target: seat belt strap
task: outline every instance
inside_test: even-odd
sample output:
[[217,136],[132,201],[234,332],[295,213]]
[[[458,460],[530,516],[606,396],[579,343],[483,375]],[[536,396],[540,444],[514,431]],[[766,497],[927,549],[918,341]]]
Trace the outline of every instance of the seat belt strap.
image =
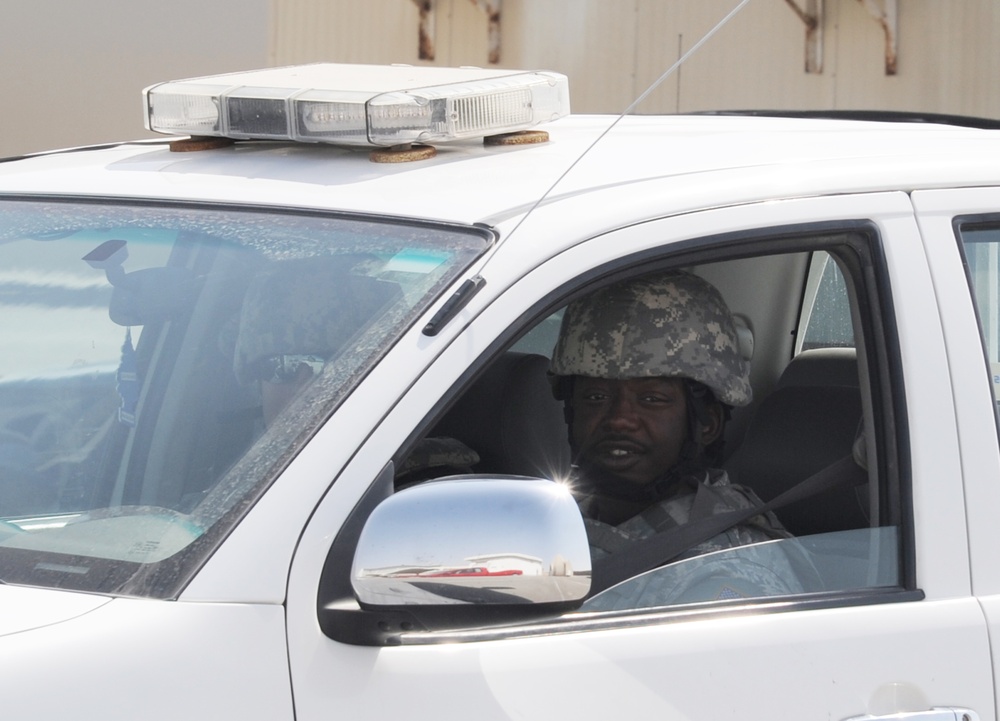
[[852,476],[848,471],[857,464],[852,455],[848,455],[803,480],[764,504],[705,517],[648,537],[631,544],[625,549],[596,560],[592,564],[591,596],[627,579],[671,562],[692,548],[754,517],[840,486]]

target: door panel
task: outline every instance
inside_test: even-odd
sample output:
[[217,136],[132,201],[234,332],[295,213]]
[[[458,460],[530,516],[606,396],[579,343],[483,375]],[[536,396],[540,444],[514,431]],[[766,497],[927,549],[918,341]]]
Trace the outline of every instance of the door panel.
[[[522,719],[589,718],[742,719],[847,718],[886,710],[877,702],[886,698],[923,700],[925,707],[896,706],[895,711],[918,711],[935,705],[973,708],[984,719],[995,719],[990,651],[982,611],[971,595],[960,460],[948,366],[931,280],[909,200],[903,193],[797,201],[707,212],[635,226],[574,247],[524,277],[490,303],[424,373],[367,440],[317,510],[299,545],[288,586],[289,644],[297,717],[302,721],[331,717],[368,718],[433,714],[434,718]],[[450,643],[374,648],[343,645],[323,636],[315,619],[319,576],[338,524],[358,499],[357,488],[373,479],[433,409],[441,397],[508,327],[530,314],[535,301],[602,263],[668,242],[773,225],[853,220],[870,218],[884,241],[886,270],[896,308],[913,464],[914,539],[904,541],[914,547],[916,588],[912,591],[825,596],[753,601],[719,608],[642,611],[604,617],[600,630],[574,625],[572,615],[553,622],[547,634],[483,640],[452,635]],[[378,389],[360,388],[353,400],[363,404],[363,395]]]
[[990,671],[986,662],[973,667],[972,659],[988,659],[980,612],[971,599],[684,621],[640,628],[445,646],[372,649],[342,648],[344,660],[311,680],[324,689],[323,697],[297,698],[299,718],[323,717],[332,710],[349,718],[388,718],[432,709],[435,718],[520,719],[595,719],[649,717],[664,719],[743,719],[846,718],[866,713],[882,687],[902,683],[926,697],[931,705],[946,705],[956,699],[991,719]]
[[992,643],[1000,639],[1000,566],[996,562],[996,552],[1000,545],[1000,524],[996,523],[1000,507],[1000,449],[998,443],[996,390],[997,338],[997,312],[995,290],[1000,274],[996,259],[999,247],[995,230],[1000,228],[1000,188],[977,188],[969,189],[916,192],[913,196],[926,252],[931,259],[941,316],[947,319],[945,326],[958,420],[968,518],[973,591],[985,612]]

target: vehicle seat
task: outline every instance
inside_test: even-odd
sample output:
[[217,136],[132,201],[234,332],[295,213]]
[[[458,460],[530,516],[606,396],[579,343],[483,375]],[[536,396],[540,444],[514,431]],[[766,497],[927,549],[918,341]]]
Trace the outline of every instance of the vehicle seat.
[[[803,352],[789,363],[771,394],[760,403],[748,427],[743,443],[734,455],[728,470],[733,481],[749,487],[767,502],[806,478],[852,453],[862,420],[861,394],[859,388],[856,351],[852,348],[823,348]],[[838,487],[776,510],[776,514],[790,532],[799,536],[867,527],[868,519],[865,510],[867,472],[856,463]]]
[[464,394],[434,429],[431,436],[456,438],[477,452],[481,462],[474,467],[477,473],[498,473],[548,478],[553,479],[567,476],[570,468],[570,451],[562,404],[554,398],[547,374],[549,360],[543,355],[509,351],[498,358]]

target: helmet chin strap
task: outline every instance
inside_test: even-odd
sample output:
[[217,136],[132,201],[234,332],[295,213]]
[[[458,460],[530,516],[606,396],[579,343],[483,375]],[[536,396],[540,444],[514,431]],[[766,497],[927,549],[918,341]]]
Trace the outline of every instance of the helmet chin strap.
[[[703,473],[711,464],[705,454],[704,431],[714,423],[709,411],[709,404],[717,403],[711,391],[705,384],[684,377],[683,382],[686,403],[688,434],[682,445],[678,462],[660,478],[650,484],[650,495],[657,499],[663,498],[671,493],[678,480],[686,476]],[[728,419],[728,408],[723,405],[725,415],[723,419]]]
[[563,401],[563,415],[568,438],[572,461],[575,465],[576,455],[576,451],[574,447],[572,434],[573,412],[571,401],[573,393],[574,376],[563,376],[561,377],[555,377],[553,381],[553,392],[556,399]]
[[688,432],[687,437],[682,447],[681,456],[681,461],[700,462],[702,458],[704,445],[703,440],[704,429],[712,424],[708,409],[708,400],[709,390],[705,385],[689,379],[684,379],[683,384],[685,396],[688,422]]

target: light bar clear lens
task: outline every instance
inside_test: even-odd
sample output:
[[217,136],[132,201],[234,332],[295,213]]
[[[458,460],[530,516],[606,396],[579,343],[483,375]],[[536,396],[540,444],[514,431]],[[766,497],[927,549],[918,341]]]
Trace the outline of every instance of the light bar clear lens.
[[156,93],[147,92],[146,115],[146,128],[169,134],[222,135],[222,119],[219,96],[229,87],[224,85],[204,85],[193,87],[186,87],[180,83],[168,83],[156,87]]
[[[388,146],[416,142],[437,142],[493,135],[527,129],[569,114],[568,80],[558,73],[392,66],[384,68],[326,64],[169,83],[145,89],[148,129],[169,134],[215,135],[236,138],[287,139],[300,141]],[[254,81],[267,80],[271,83],[238,84],[242,76]]]
[[344,91],[317,90],[304,92],[294,100],[293,117],[296,117],[295,139],[307,142],[323,142],[353,144],[368,144],[368,129],[366,103],[372,96],[367,93]]

